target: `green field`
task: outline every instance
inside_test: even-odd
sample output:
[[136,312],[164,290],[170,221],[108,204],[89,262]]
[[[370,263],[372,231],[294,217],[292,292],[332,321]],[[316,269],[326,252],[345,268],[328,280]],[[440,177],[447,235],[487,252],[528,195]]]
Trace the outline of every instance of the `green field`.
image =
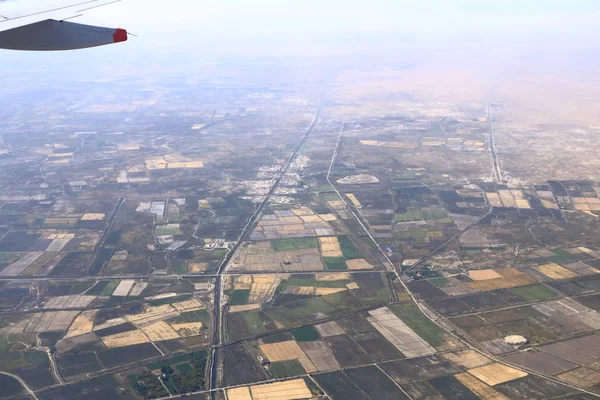
[[183,363],[175,365],[175,369],[176,369],[178,373],[185,374],[193,371],[193,367],[188,363],[187,362]]
[[202,322],[205,326],[209,324],[211,319],[208,310],[204,309],[199,310],[183,312],[177,317],[174,320],[175,323],[183,323],[198,322]]
[[282,378],[292,376],[302,375],[306,373],[306,372],[298,360],[288,360],[286,361],[273,362],[270,367],[271,375],[275,378]]
[[250,292],[249,288],[248,290],[234,290],[231,296],[230,303],[230,305],[243,305],[247,304]]
[[314,248],[318,248],[318,242],[317,238],[311,237],[309,238],[302,238],[282,239],[272,240],[271,243],[273,250],[278,251],[286,251],[304,249]]
[[442,336],[444,332],[441,328],[431,321],[421,313],[417,306],[412,304],[394,304],[387,307],[418,335],[432,346],[439,346],[443,344],[444,340]]
[[345,287],[346,284],[352,282],[351,280],[324,281],[317,281],[313,276],[309,278],[307,274],[307,276],[293,276],[286,280],[284,280],[280,283],[280,287],[283,288],[290,286],[306,286],[321,287],[340,288]]
[[160,369],[165,366],[171,366],[183,363],[194,359],[195,358],[206,358],[209,354],[207,350],[203,350],[197,352],[178,356],[168,359],[150,364],[145,367],[151,370],[156,370]]
[[532,286],[518,287],[511,289],[512,292],[521,297],[527,301],[534,301],[547,300],[558,296],[558,293],[548,287],[541,284],[537,284]]
[[0,252],[0,264],[9,264],[16,261],[26,255],[24,254],[26,253],[16,253]]
[[396,214],[395,218],[397,222],[407,222],[427,220],[434,220],[443,219],[449,217],[445,210],[435,209],[414,209],[404,213]]
[[357,250],[352,242],[348,237],[344,236],[338,236],[338,240],[343,254],[343,258],[346,260],[354,259],[363,258],[362,254]]
[[121,280],[110,280],[102,290],[100,294],[102,296],[111,296],[114,291],[119,284]]
[[309,325],[292,330],[291,333],[295,339],[299,342],[305,342],[316,341],[320,339],[319,333],[314,327]]
[[251,311],[243,313],[244,319],[248,327],[249,331],[252,335],[256,335],[261,334],[266,332],[266,330],[260,315],[260,311]]
[[180,230],[179,223],[172,223],[174,224],[160,225],[155,226],[154,234],[155,236],[172,235],[174,236],[183,235],[182,231]]
[[327,270],[346,270],[346,265],[343,257],[323,257],[323,260]]

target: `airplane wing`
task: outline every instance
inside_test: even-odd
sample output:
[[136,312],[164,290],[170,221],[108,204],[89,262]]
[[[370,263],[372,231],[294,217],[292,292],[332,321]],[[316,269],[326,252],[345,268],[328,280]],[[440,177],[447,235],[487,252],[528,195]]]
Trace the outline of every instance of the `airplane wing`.
[[0,0],[0,49],[41,51],[70,50],[99,46],[126,41],[128,37],[127,31],[120,28],[108,28],[75,23],[67,20],[81,15],[85,11],[102,6],[120,1],[121,0],[69,0]]

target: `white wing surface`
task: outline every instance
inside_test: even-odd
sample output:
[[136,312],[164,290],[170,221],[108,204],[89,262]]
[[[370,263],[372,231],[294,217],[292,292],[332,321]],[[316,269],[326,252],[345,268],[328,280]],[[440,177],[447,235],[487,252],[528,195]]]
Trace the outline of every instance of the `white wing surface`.
[[126,41],[128,37],[127,31],[119,28],[106,28],[75,23],[67,20],[81,15],[87,10],[120,1],[118,0],[0,0],[0,49],[43,51],[81,49]]

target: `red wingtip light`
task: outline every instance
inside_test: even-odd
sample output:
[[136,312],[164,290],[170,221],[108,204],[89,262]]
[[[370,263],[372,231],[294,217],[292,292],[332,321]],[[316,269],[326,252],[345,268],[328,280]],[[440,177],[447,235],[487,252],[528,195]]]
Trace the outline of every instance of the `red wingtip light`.
[[113,35],[113,39],[114,43],[122,42],[127,41],[128,37],[127,31],[124,29],[118,28]]

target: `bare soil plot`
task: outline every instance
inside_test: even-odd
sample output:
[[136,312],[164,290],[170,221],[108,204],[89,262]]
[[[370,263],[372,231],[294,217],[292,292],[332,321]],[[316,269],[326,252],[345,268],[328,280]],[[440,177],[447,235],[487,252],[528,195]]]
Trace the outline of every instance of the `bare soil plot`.
[[93,221],[104,220],[105,218],[105,214],[101,213],[86,213],[88,214],[84,214],[80,219],[82,221]]
[[315,295],[320,296],[324,296],[345,291],[348,289],[346,288],[333,288],[317,287],[315,290]]
[[191,323],[171,324],[172,328],[176,331],[179,336],[184,337],[189,337],[199,335],[202,329],[203,325],[201,322],[189,322]]
[[369,263],[364,259],[355,259],[353,260],[347,260],[345,261],[346,265],[349,270],[371,270],[375,267]]
[[48,312],[36,313],[31,315],[17,323],[9,326],[3,329],[4,332],[9,333],[38,332],[66,331],[76,317],[80,313],[77,311],[52,311]]
[[201,262],[203,263],[190,263],[188,266],[188,272],[193,273],[200,273],[205,271],[208,267],[209,263],[205,262]]
[[321,253],[323,257],[341,257],[343,256],[338,239],[338,238],[334,236],[332,237],[319,237],[319,241],[321,249]]
[[333,214],[320,214],[319,217],[324,221],[329,222],[337,220],[337,217]]
[[491,363],[490,359],[477,352],[473,350],[465,350],[459,352],[442,354],[441,356],[445,359],[463,368],[469,369],[479,367]]
[[238,305],[230,306],[228,311],[229,313],[233,313],[253,310],[260,309],[260,304],[246,304],[244,305]]
[[302,349],[307,355],[318,370],[320,371],[337,370],[339,367],[325,344],[321,341],[312,341],[310,342],[300,342],[299,344]]
[[251,395],[250,392],[250,388],[248,387],[237,387],[239,388],[228,389],[227,392],[227,399],[230,400],[253,400]]
[[509,400],[507,397],[496,391],[492,388],[480,380],[476,378],[472,375],[468,373],[455,374],[455,378],[459,381],[470,390],[482,399],[485,400]]
[[583,367],[582,367],[563,373],[557,376],[558,379],[571,385],[582,388],[589,388],[596,385],[600,384],[600,372],[595,370]]
[[126,316],[126,319],[130,322],[140,325],[141,324],[147,324],[158,321],[178,316],[179,312],[175,311],[169,304],[155,307],[150,306],[150,307],[145,308],[143,312],[139,314]]
[[322,337],[327,337],[332,336],[341,335],[346,333],[342,327],[335,321],[330,321],[322,324],[315,325],[315,327],[319,332]]
[[299,250],[281,251],[277,252],[277,256],[280,261],[279,264],[281,270],[281,265],[287,272],[298,271],[320,271],[324,269],[318,249],[301,249]]
[[0,276],[18,276],[24,271],[36,260],[44,254],[43,252],[30,252],[24,256],[1,271],[0,272]]
[[340,273],[319,273],[315,274],[315,279],[318,281],[331,281],[346,280],[350,280],[352,276],[348,273],[342,272]]
[[351,202],[352,202],[353,206],[357,207],[361,207],[361,203],[360,202],[356,197],[354,194],[348,193],[350,194],[346,194],[346,195]]
[[578,364],[582,365],[586,365],[591,363],[597,360],[597,358],[593,356],[565,345],[561,342],[557,342],[549,345],[538,347],[538,349],[546,353],[559,358]]
[[288,380],[290,381],[277,382],[260,385],[254,385],[250,387],[253,400],[290,400],[309,399],[313,397],[311,392],[303,379]]
[[488,203],[493,207],[503,207],[503,204],[501,200],[500,201],[500,196],[495,192],[489,192],[485,194],[488,201]]
[[502,358],[504,360],[510,363],[541,373],[549,375],[554,375],[577,367],[577,365],[568,361],[558,358],[546,353],[538,351],[529,351],[509,355]]
[[97,310],[89,310],[83,312],[77,316],[69,328],[67,333],[63,338],[68,338],[77,336],[92,332],[93,328],[94,320]]
[[375,310],[369,311],[370,317],[367,318],[370,323],[389,341],[399,350],[408,357],[413,357],[426,355],[435,353],[437,351],[420,337],[399,318],[387,308],[383,307]]
[[133,280],[122,280],[116,288],[112,294],[112,296],[118,296],[122,297],[127,296],[135,283],[135,281]]
[[286,273],[277,275],[256,275],[252,276],[252,283],[250,289],[250,293],[248,297],[248,303],[261,303],[270,300],[275,292],[276,289],[283,279],[287,277]]
[[110,348],[123,347],[148,342],[148,338],[142,331],[138,330],[134,330],[113,335],[103,337],[102,340],[105,345]]
[[551,263],[540,266],[534,268],[549,278],[557,280],[560,279],[565,279],[572,278],[577,276],[577,274],[555,263]]
[[503,383],[524,377],[528,375],[526,372],[498,363],[494,363],[488,365],[468,370],[469,373],[490,386],[494,386]]
[[281,264],[281,260],[275,252],[270,248],[270,244],[268,242],[264,242],[265,245],[257,244],[251,244],[242,248],[236,255],[233,260],[229,269],[232,270],[257,271],[283,271],[283,267]]
[[141,295],[148,285],[148,283],[146,282],[136,282],[129,294],[129,296],[137,296]]
[[297,342],[292,340],[283,342],[264,344],[259,345],[260,349],[267,359],[272,362],[291,360],[298,360],[307,372],[315,372],[317,369],[300,347]]
[[[534,278],[519,272],[520,273],[510,276],[504,276],[500,278],[489,279],[480,281],[466,282],[465,285],[474,290],[479,291],[491,291],[499,289],[530,285],[537,283],[537,282]],[[496,272],[501,273],[497,270]]]
[[46,251],[51,252],[56,252],[60,251],[69,243],[71,239],[60,239],[56,238],[58,239],[53,239],[46,249]]
[[342,184],[359,184],[380,183],[379,179],[374,176],[365,174],[360,174],[358,175],[348,176],[337,180],[337,183]]
[[192,299],[184,301],[173,303],[172,305],[176,310],[180,312],[201,309],[199,308],[204,308],[204,305],[197,299]]
[[71,295],[67,296],[63,296],[55,297],[51,298],[45,303],[44,308],[49,309],[61,309],[82,308],[86,307],[93,301],[97,298],[97,296],[77,295]]
[[152,324],[142,327],[141,329],[146,335],[150,341],[161,341],[175,339],[179,338],[178,334],[173,327],[172,327],[167,323],[163,321],[159,321]]
[[595,334],[579,338],[563,341],[562,340],[561,344],[577,351],[585,353],[597,358],[600,358],[600,335]]
[[503,276],[501,275],[492,269],[486,269],[484,270],[472,270],[468,271],[468,274],[470,278],[476,281],[487,280],[491,279],[500,278]]
[[583,331],[593,329],[600,329],[600,315],[597,311],[590,310],[571,299],[558,300],[542,304],[538,304],[531,306],[535,309],[559,323],[568,327],[573,331]]

